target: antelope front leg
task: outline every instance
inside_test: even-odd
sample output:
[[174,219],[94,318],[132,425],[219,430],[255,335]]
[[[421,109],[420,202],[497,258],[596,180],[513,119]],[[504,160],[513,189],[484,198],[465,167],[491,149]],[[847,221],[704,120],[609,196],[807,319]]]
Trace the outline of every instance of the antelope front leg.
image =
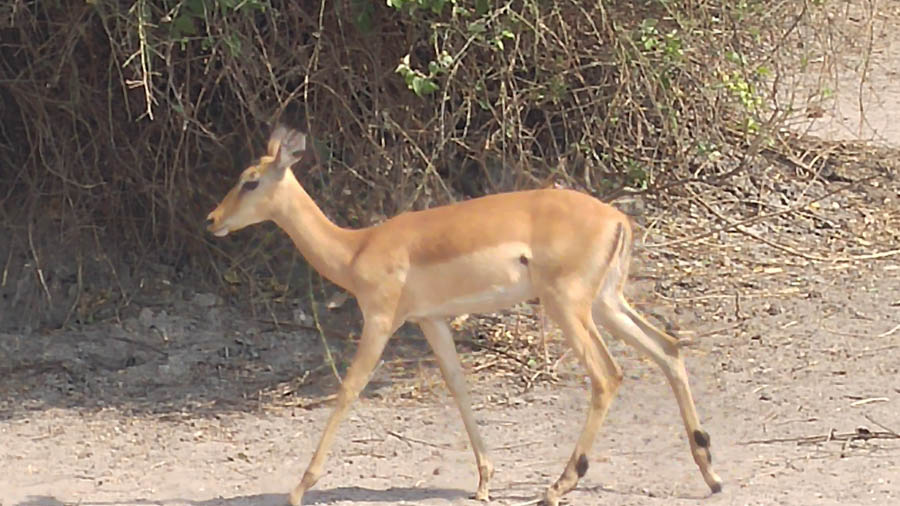
[[459,358],[457,354],[450,329],[443,320],[432,319],[419,322],[425,336],[436,356],[445,381],[458,407],[472,446],[479,475],[479,485],[474,498],[481,501],[489,501],[489,481],[493,474],[493,466],[488,457],[486,448],[480,435],[477,426],[471,407],[471,402],[467,391],[464,374]]
[[329,418],[317,448],[300,482],[290,494],[290,502],[292,506],[301,506],[304,493],[316,483],[322,474],[325,462],[339,426],[350,406],[368,382],[369,377],[382,353],[385,345],[392,332],[391,323],[386,320],[367,317],[357,351],[341,385],[337,398],[337,404]]

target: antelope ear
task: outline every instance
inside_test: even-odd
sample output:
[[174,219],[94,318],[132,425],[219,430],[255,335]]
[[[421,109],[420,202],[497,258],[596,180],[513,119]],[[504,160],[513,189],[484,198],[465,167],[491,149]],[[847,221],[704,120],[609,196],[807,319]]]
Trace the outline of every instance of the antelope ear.
[[274,159],[275,166],[281,169],[288,168],[303,157],[307,147],[307,136],[302,132],[289,128],[282,124],[278,124],[275,128],[270,136],[268,143],[268,155]]

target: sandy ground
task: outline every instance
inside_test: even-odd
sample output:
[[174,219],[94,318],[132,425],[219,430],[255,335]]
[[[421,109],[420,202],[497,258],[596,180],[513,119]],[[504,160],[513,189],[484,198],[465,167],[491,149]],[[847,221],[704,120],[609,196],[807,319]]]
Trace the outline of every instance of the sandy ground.
[[[672,396],[656,368],[615,341],[611,347],[626,371],[626,380],[611,411],[581,486],[568,497],[572,504],[882,504],[900,500],[900,440],[846,440],[862,426],[875,434],[900,428],[900,360],[897,356],[900,294],[900,265],[880,263],[825,272],[790,273],[794,289],[787,295],[758,297],[746,292],[738,329],[716,331],[734,324],[727,318],[697,325],[701,336],[687,358],[694,392],[713,443],[713,456],[727,486],[722,494],[710,496],[690,457]],[[4,344],[46,362],[47,368],[24,370],[5,381],[3,410],[0,491],[4,505],[104,504],[281,504],[307,462],[329,410],[325,407],[306,409],[259,396],[259,390],[273,391],[294,370],[306,370],[318,345],[316,335],[271,331],[216,330],[200,319],[168,317],[169,344],[160,343],[156,327],[142,327],[139,318],[119,326],[28,338],[27,342],[5,335]],[[383,370],[342,429],[326,475],[308,498],[310,504],[469,504],[476,476],[464,430],[420,342],[402,336],[392,354],[427,359],[415,383],[426,386],[425,401],[396,396]],[[581,375],[562,373],[560,385],[544,384],[526,392],[514,381],[487,374],[473,375],[477,412],[497,466],[493,494],[495,504],[515,504],[532,498],[562,470],[585,411],[586,393]],[[733,309],[733,297],[724,296],[702,303],[707,313],[725,314]],[[166,355],[125,341],[109,341],[104,334],[153,344]],[[802,441],[806,438],[830,435],[833,441]],[[571,361],[563,361],[563,371],[578,370]],[[236,336],[250,334],[244,346]],[[232,320],[230,328],[247,324]]]
[[[694,395],[712,444],[713,462],[726,483],[723,493],[711,496],[691,459],[673,396],[655,367],[619,342],[608,343],[627,374],[590,458],[591,468],[568,498],[570,504],[662,505],[723,505],[900,504],[900,294],[900,255],[846,262],[823,261],[772,248],[743,234],[724,233],[682,247],[641,249],[640,277],[633,294],[646,307],[664,310],[695,343],[685,351]],[[69,330],[0,333],[0,505],[280,505],[305,468],[326,419],[337,383],[324,363],[320,336],[307,328],[277,327],[265,318],[251,319],[213,294],[182,291],[169,299],[127,307],[118,319]],[[465,432],[428,351],[414,329],[402,329],[369,387],[342,427],[324,477],[306,497],[309,504],[354,505],[409,504],[472,504],[477,477]],[[560,360],[557,381],[522,382],[525,372],[488,366],[502,356],[461,345],[479,420],[494,459],[493,504],[512,505],[531,500],[558,476],[573,446],[588,404],[585,379],[571,357]],[[898,248],[899,183],[866,184],[803,208],[803,216],[773,226],[755,224],[750,231],[817,255],[852,256]],[[897,42],[882,41],[873,70],[878,94],[867,120],[883,143],[900,146],[900,130],[895,119],[900,93],[891,73],[900,59]],[[649,243],[678,237],[665,233],[693,223],[691,207],[651,211],[648,222],[668,222]],[[854,124],[852,99],[839,105],[822,134],[838,138],[836,123]],[[358,327],[358,311],[350,304],[327,315],[329,326]],[[344,368],[356,343],[332,337],[329,341]],[[798,189],[774,187],[765,198],[780,198]],[[824,195],[834,184],[814,187],[804,198]]]
[[[837,74],[834,79],[828,79],[820,84],[833,91],[833,95],[824,103],[820,114],[812,114],[809,121],[797,126],[813,135],[829,139],[850,140],[863,139],[881,145],[900,146],[900,124],[896,120],[896,112],[900,107],[900,82],[897,63],[900,59],[900,38],[895,35],[897,21],[900,17],[900,6],[895,2],[880,0],[843,2],[834,12],[836,17],[848,23],[843,32],[847,37],[839,42],[852,44],[855,49],[846,49],[844,60],[837,65]],[[826,61],[816,61],[810,68],[817,71]],[[870,49],[870,58],[861,57]]]
[[[674,400],[657,369],[618,341],[609,343],[627,376],[591,456],[591,465],[577,490],[567,496],[571,504],[887,504],[900,502],[900,357],[900,256],[845,262],[809,260],[806,255],[856,256],[900,243],[900,185],[865,186],[827,198],[808,208],[809,230],[792,229],[804,220],[786,217],[770,237],[814,253],[787,253],[733,232],[672,248],[642,248],[633,294],[642,307],[665,313],[694,344],[685,351],[696,401],[712,441],[713,457],[726,486],[723,493],[711,497],[690,457]],[[125,309],[121,319],[63,331],[0,334],[0,356],[6,357],[0,385],[0,501],[4,505],[220,505],[283,504],[310,456],[326,418],[336,381],[323,363],[321,338],[309,329],[276,328],[267,318],[249,319],[215,295],[185,290],[163,302]],[[401,329],[365,394],[342,427],[325,476],[307,498],[309,504],[470,504],[477,478],[465,433],[424,343],[414,329]],[[520,504],[540,493],[562,470],[584,416],[587,398],[585,379],[571,357],[561,359],[556,382],[538,381],[529,388],[517,367],[490,367],[501,356],[467,346],[476,339],[466,329],[459,336],[479,418],[497,468],[492,491],[495,504]],[[326,329],[341,325],[358,330],[358,310],[350,303],[325,315]],[[343,368],[356,343],[331,337],[330,344]],[[533,327],[525,325],[512,341],[537,338]],[[687,209],[673,230],[692,223],[694,213]],[[832,185],[807,187],[809,196],[823,195]],[[513,330],[512,319],[494,324]],[[550,332],[554,357],[561,350]]]

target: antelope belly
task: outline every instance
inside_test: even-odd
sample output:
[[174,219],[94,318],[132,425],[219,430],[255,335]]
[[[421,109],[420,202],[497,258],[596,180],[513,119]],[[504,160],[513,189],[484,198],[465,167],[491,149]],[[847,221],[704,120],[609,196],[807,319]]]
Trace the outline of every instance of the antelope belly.
[[534,297],[535,293],[529,271],[531,254],[526,245],[517,243],[488,248],[459,257],[450,261],[414,267],[410,272],[407,282],[411,319],[436,316],[452,316],[465,313],[480,313],[497,311]]

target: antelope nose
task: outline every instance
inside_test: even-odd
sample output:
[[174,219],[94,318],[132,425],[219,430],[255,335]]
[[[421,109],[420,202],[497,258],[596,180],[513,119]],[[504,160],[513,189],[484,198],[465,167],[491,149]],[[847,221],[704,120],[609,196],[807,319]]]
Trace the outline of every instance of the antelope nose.
[[204,228],[208,230],[209,229],[214,225],[215,221],[212,217],[207,217],[204,224]]

